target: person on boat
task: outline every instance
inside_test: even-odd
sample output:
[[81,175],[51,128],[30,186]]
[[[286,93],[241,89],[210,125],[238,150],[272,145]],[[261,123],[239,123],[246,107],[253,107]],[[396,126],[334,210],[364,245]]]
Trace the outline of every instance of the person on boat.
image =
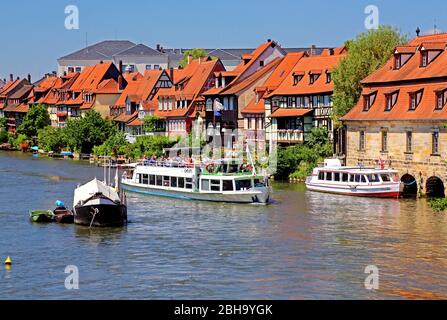
[[58,200],[54,202],[56,203],[55,204],[56,208],[52,211],[56,214],[59,212],[65,212],[67,209],[65,205],[62,201]]

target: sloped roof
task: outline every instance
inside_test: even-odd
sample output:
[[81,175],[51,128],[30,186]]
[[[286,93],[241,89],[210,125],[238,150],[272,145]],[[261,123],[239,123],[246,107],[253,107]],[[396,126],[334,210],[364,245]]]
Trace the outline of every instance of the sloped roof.
[[291,117],[299,117],[307,115],[313,112],[313,109],[295,108],[279,108],[270,115],[271,118]]
[[106,63],[98,64],[92,66],[88,66],[81,72],[79,76],[73,84],[70,89],[77,92],[84,90],[88,91],[92,91],[96,90],[98,86],[104,79],[104,77],[109,69],[113,64],[111,61]]
[[437,35],[422,36],[414,39],[404,46],[399,46],[394,50],[402,50],[402,48],[419,48],[425,45],[428,49],[443,50],[427,67],[420,67],[421,55],[419,50],[411,51],[414,53],[410,59],[397,70],[394,67],[394,57],[388,60],[385,65],[364,79],[363,78],[362,84],[367,85],[372,85],[376,83],[387,83],[403,81],[410,81],[447,76],[447,52],[445,49],[447,45],[447,34],[435,34]]
[[143,44],[138,44],[134,46],[133,46],[115,54],[113,55],[116,56],[163,56],[164,54],[147,46]]
[[114,105],[124,107],[126,103],[126,99],[130,97],[136,102],[144,101],[148,99],[152,91],[163,73],[163,70],[146,70],[144,76],[135,76],[130,78],[126,87]]
[[241,81],[234,84],[231,84],[218,94],[225,95],[229,95],[236,94],[242,91],[252,85],[257,81],[267,74],[275,69],[281,62],[284,58],[277,58],[271,62],[248,77]]
[[[368,88],[364,89],[363,94],[378,92],[375,101],[368,111],[363,111],[363,99],[360,99],[356,106],[341,119],[344,121],[368,121],[381,120],[385,121],[402,120],[447,120],[447,106],[440,110],[435,110],[436,104],[436,96],[435,92],[440,89],[447,87],[447,82],[437,82],[439,83],[405,85],[380,87],[376,88]],[[410,110],[409,94],[422,89],[423,89],[422,98],[420,103],[415,110]],[[386,101],[386,93],[398,90],[398,96],[396,104],[392,107],[390,111],[385,111]]]
[[135,46],[136,44],[130,41],[124,40],[107,40],[89,46],[85,48],[69,54],[58,59],[59,60],[112,60],[113,56],[118,53]]
[[[324,73],[326,72],[330,72],[336,67],[338,63],[345,55],[333,55],[331,56],[316,56],[302,57],[296,64],[276,90],[275,90],[268,96],[283,95],[299,95],[332,92],[333,90],[333,81],[327,82]],[[311,72],[320,73],[320,75],[316,81],[312,85],[310,82],[308,77]],[[294,80],[293,73],[298,73],[304,75],[297,85],[294,85]]]
[[256,103],[256,98],[253,98],[251,102],[247,105],[247,107],[242,110],[241,113],[246,114],[264,114],[265,112],[265,100],[261,98]]
[[95,93],[100,94],[116,94],[120,92],[118,82],[113,79],[109,79],[102,81],[98,86]]
[[11,94],[8,98],[11,99],[22,99],[28,97],[28,95],[33,88],[33,85],[29,84],[25,84],[19,89],[15,92]]

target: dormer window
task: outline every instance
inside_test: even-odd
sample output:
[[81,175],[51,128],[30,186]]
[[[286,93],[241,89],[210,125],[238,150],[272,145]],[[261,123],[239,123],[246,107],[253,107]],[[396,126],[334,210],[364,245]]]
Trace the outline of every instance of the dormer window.
[[315,74],[310,74],[310,84],[314,84],[316,80],[317,80],[319,75]]
[[396,70],[399,70],[400,69],[402,65],[401,62],[402,62],[401,58],[402,58],[400,54],[396,54],[394,59],[395,63],[394,66]]
[[410,100],[410,104],[409,109],[411,111],[416,110],[416,109],[419,105],[421,103],[423,91],[425,90],[421,89],[423,90],[414,91],[409,93]]
[[447,102],[447,93],[446,95],[447,88],[438,90],[435,91],[436,97],[436,103],[435,110],[442,110],[445,105]]
[[419,91],[410,92],[409,95],[409,102],[410,100],[409,106],[409,110],[412,111],[416,110],[416,109],[419,105],[422,99],[423,91],[424,90],[417,90]]
[[421,67],[426,67],[428,64],[428,51],[423,50],[425,51],[421,51]]
[[329,84],[332,80],[332,74],[329,72],[327,72],[326,75],[326,83]]
[[293,85],[295,86],[300,82],[304,75],[304,73],[302,72],[294,72],[293,75]]
[[364,103],[363,111],[369,111],[370,108],[374,105],[377,95],[377,91],[375,91],[375,92],[363,95]]
[[391,110],[397,102],[399,91],[398,90],[396,91],[390,92],[385,94],[386,102],[385,111],[391,111]]

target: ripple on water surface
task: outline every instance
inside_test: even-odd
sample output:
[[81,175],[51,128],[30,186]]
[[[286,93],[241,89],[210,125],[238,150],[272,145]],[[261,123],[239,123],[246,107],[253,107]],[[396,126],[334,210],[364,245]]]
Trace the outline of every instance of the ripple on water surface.
[[[50,299],[63,298],[86,299],[205,299],[228,298],[279,299],[418,298],[447,298],[447,231],[445,214],[432,212],[424,200],[388,200],[351,198],[308,192],[300,185],[275,184],[274,203],[268,206],[238,205],[195,202],[128,194],[130,224],[126,227],[118,229],[91,229],[77,226],[41,225],[31,224],[27,218],[28,209],[49,209],[58,198],[70,206],[75,186],[104,175],[102,169],[82,162],[35,158],[17,153],[0,153],[0,259],[10,255],[14,261],[11,269],[0,268],[0,298],[23,299]],[[373,293],[364,289],[365,270],[366,265],[377,265],[380,271],[380,290]],[[66,265],[77,265],[80,276],[80,290],[68,291],[64,286]]]

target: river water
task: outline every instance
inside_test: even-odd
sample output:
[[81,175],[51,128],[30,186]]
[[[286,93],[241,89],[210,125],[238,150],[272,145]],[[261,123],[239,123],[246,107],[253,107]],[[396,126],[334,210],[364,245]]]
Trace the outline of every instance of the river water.
[[[84,162],[31,157],[25,154],[0,152],[0,260],[10,256],[13,262],[11,269],[0,266],[0,299],[303,299],[370,299],[447,298],[447,214],[433,212],[425,200],[388,200],[353,198],[308,192],[303,185],[275,184],[274,202],[269,206],[204,203],[128,194],[128,211],[130,222],[127,227],[116,229],[92,229],[70,225],[38,225],[28,222],[28,209],[51,209],[58,198],[71,207],[74,187],[102,174],[101,169]],[[379,290],[365,290],[365,267],[375,265],[379,272]],[[79,290],[66,290],[66,265],[75,265],[79,271]]]

